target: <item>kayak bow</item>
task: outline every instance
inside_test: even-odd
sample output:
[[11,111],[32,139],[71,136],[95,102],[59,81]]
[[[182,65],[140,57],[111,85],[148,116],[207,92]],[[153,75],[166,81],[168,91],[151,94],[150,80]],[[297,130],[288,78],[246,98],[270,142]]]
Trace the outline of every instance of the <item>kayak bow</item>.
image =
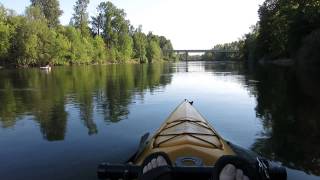
[[103,163],[98,166],[97,174],[99,179],[136,179],[141,176],[144,161],[149,158],[158,153],[164,153],[170,160],[172,164],[171,169],[171,175],[177,179],[211,179],[212,177],[219,180],[219,172],[226,164],[222,163],[231,163],[244,170],[251,179],[264,180],[285,180],[287,176],[285,168],[276,165],[263,158],[251,154],[243,150],[244,149],[228,142],[221,137],[201,114],[186,99],[175,109],[154,135],[150,139],[148,133],[142,136],[139,149],[131,159],[125,164],[113,164]]
[[201,114],[186,100],[185,100],[175,109],[155,134],[148,142],[142,153],[138,154],[133,163],[137,165],[141,165],[145,158],[154,153],[158,152],[162,152],[166,153],[174,164],[189,165],[189,166],[202,164],[200,165],[210,166],[214,165],[219,158],[224,155],[235,155],[234,152],[225,140],[221,137]]

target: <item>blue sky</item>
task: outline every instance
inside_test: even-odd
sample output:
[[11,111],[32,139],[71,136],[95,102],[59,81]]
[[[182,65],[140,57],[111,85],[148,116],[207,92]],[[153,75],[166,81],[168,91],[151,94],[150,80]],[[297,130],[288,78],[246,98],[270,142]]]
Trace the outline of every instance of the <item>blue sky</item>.
[[[127,17],[134,26],[142,25],[145,32],[151,31],[156,34],[165,36],[171,40],[175,49],[207,49],[211,48],[216,44],[230,42],[236,40],[249,31],[250,26],[255,24],[258,19],[257,10],[264,0],[110,0],[119,8],[126,9]],[[73,6],[76,0],[60,0],[60,7],[64,12],[60,19],[62,24],[68,24],[73,12]],[[5,7],[14,10],[20,14],[24,13],[25,7],[30,4],[30,0],[0,0]],[[91,0],[89,8],[90,17],[96,13],[95,9],[102,0]]]

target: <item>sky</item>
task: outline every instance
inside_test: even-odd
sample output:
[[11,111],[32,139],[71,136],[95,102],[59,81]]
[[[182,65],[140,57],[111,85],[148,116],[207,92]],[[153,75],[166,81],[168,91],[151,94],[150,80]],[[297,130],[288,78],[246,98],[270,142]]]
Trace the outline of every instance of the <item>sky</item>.
[[[250,31],[250,27],[258,22],[258,9],[264,0],[110,0],[119,8],[124,9],[131,24],[137,27],[141,24],[145,33],[151,31],[155,34],[164,36],[171,40],[174,49],[210,49],[216,44],[231,42],[237,40]],[[7,8],[15,10],[18,14],[23,14],[26,6],[30,5],[30,0],[0,0],[0,2]],[[60,7],[64,12],[60,19],[62,24],[68,24],[73,12],[73,6],[76,0],[60,0]],[[102,0],[90,0],[90,4],[88,9],[90,17],[96,14],[96,8]]]

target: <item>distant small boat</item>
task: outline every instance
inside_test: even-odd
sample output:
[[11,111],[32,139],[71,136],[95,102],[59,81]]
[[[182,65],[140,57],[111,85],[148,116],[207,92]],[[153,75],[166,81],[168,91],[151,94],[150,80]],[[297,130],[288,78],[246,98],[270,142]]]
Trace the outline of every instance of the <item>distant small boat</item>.
[[47,65],[48,66],[44,66],[40,67],[40,69],[45,70],[51,71],[49,70],[51,70],[51,66]]

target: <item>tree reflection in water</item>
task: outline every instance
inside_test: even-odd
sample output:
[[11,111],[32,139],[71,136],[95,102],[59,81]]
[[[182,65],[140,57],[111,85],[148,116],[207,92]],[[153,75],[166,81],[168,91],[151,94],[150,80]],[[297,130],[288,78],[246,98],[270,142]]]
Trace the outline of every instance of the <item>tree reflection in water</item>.
[[93,66],[69,68],[67,67],[55,68],[51,73],[45,73],[37,69],[27,70],[10,70],[1,72],[0,81],[0,125],[4,128],[14,127],[16,122],[27,114],[34,116],[34,119],[39,125],[44,138],[49,141],[63,140],[65,136],[67,120],[66,104],[74,104],[79,111],[81,120],[88,129],[88,134],[91,135],[98,133],[98,129],[93,117],[94,111],[99,111],[103,112],[106,122],[116,122],[126,118],[129,113],[128,106],[131,103],[134,96],[143,96],[144,91],[148,90],[152,91],[166,85],[171,82],[171,76],[161,76],[168,73],[168,68],[163,64],[151,64],[149,65],[121,65],[99,66]]
[[[98,125],[95,116],[102,115],[98,117],[104,119],[104,123],[110,124],[128,118],[130,106],[137,99],[142,99],[147,91],[153,92],[171,83],[173,73],[193,71],[196,67],[202,71],[208,72],[211,78],[213,72],[222,76],[236,78],[237,82],[244,86],[256,99],[255,111],[258,118],[262,123],[263,129],[253,144],[251,149],[275,160],[283,162],[287,166],[320,176],[320,123],[319,119],[320,107],[320,97],[319,70],[314,68],[283,68],[269,67],[257,68],[251,71],[246,71],[244,65],[237,63],[221,63],[205,63],[197,65],[187,63],[174,65],[159,64],[141,65],[119,65],[55,68],[49,73],[42,72],[37,69],[19,70],[4,70],[0,72],[0,128],[5,129],[14,127],[17,121],[31,115],[33,120],[39,124],[40,130],[44,138],[49,141],[56,141],[65,139],[68,120],[70,115],[70,106],[76,110],[82,123],[87,129],[89,135],[99,134]],[[195,92],[194,96],[206,96]],[[90,141],[86,139],[85,144]]]
[[255,84],[251,91],[256,97],[257,101],[256,114],[262,121],[264,129],[260,136],[252,146],[253,150],[271,158],[283,162],[289,167],[301,170],[314,175],[320,175],[320,123],[319,119],[320,105],[320,83],[319,85],[320,70],[313,68],[300,69],[286,68],[266,67],[257,69],[253,73],[249,73],[248,78],[258,80],[259,83]]

